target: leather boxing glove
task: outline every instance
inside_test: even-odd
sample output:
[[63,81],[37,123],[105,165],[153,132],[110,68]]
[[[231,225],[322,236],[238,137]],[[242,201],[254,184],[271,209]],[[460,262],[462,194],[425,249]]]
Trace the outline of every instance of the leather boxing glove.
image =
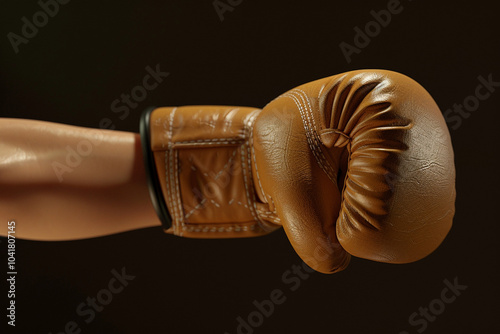
[[351,255],[376,261],[391,263],[407,263],[423,258],[439,246],[451,227],[454,212],[455,192],[455,176],[453,150],[449,134],[440,110],[430,95],[415,81],[399,73],[381,70],[362,70],[349,72],[307,83],[281,95],[263,108],[200,106],[156,109],[144,115],[141,130],[151,180],[150,185],[153,201],[168,233],[189,237],[209,238],[257,236],[268,233],[282,226],[299,256],[312,268],[324,273],[335,272],[346,268]]

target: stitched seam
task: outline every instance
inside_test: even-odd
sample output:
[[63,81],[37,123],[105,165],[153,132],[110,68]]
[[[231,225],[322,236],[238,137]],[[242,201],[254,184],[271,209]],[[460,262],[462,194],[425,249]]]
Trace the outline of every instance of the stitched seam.
[[[177,203],[179,211],[179,221],[182,226],[184,226],[183,207],[182,209],[180,190],[179,183],[178,178],[179,180],[179,162],[178,155],[179,153],[176,149],[175,154],[175,164],[174,168],[175,174],[175,192],[176,190]],[[182,235],[182,234],[183,233],[179,234]]]
[[182,230],[189,232],[202,232],[207,233],[212,232],[244,232],[253,231],[259,228],[258,227],[254,222],[254,224],[248,225],[236,225],[225,227],[219,227],[211,226],[213,227],[203,226],[198,227],[192,226],[183,226]]
[[311,129],[312,125],[309,119],[308,120],[309,116],[298,99],[298,97],[294,95],[291,95],[294,101],[298,107],[301,115],[308,140],[309,145],[312,152],[317,162],[330,179],[332,178],[328,170],[324,165],[322,156],[321,151],[315,141],[314,135]]
[[261,217],[263,217],[271,220],[275,222],[279,222],[281,221],[278,217],[270,216],[262,214]]
[[305,128],[306,136],[307,141],[312,152],[316,160],[323,170],[324,170],[321,159],[316,151],[316,147],[315,146],[312,142],[311,134],[309,130],[310,125],[309,123],[305,118],[303,107],[296,97],[296,96],[288,93],[283,96],[289,98],[293,100],[298,108],[300,113],[304,128]]
[[253,139],[253,134],[254,122],[252,122],[252,123],[250,126],[250,140],[252,144],[251,148],[252,154],[253,159],[254,163],[253,165],[255,169],[259,187],[262,193],[264,198],[267,198],[265,191],[264,191],[262,186],[258,169],[256,161],[255,151]]
[[253,206],[251,202],[249,190],[246,173],[246,165],[244,157],[245,157],[245,144],[241,146],[241,159],[242,163],[243,175],[245,190],[247,199],[247,203],[248,205],[253,218],[257,221],[257,219],[253,210]]
[[201,202],[194,207],[191,211],[186,214],[184,218],[187,219],[195,212],[200,208],[201,208],[206,201],[205,197]]
[[269,198],[271,200],[274,210],[273,209],[272,213],[277,214],[277,212],[274,200],[273,199],[270,195]]
[[336,183],[336,175],[337,173],[330,164],[326,158],[322,149],[322,142],[320,137],[317,131],[318,127],[317,128],[315,120],[314,118],[312,104],[311,106],[310,100],[307,95],[303,90],[299,89],[296,89],[303,94],[302,99],[306,101],[308,106],[308,110],[306,107],[306,111],[308,111],[308,114],[312,120],[313,128],[312,126],[313,135],[316,139],[315,142],[318,148],[319,152],[322,157],[325,164],[331,174],[328,173],[328,171],[326,172],[329,177],[332,181],[332,182]]
[[[247,158],[249,174],[249,180],[252,190],[254,189],[253,184],[253,177],[251,167],[252,167],[251,158],[251,148],[249,142],[250,137],[248,132],[253,130],[253,124],[257,116],[262,110],[256,110],[249,114],[248,119],[244,122],[245,126],[245,133],[247,149]],[[262,224],[264,223],[259,216],[256,204],[255,192],[253,190],[251,193],[251,204],[249,201],[249,205],[253,206],[254,213],[251,209],[254,219],[256,215],[258,221]]]
[[173,109],[170,115],[168,136],[169,140],[168,146],[169,162],[168,170],[169,172],[169,180],[171,200],[171,205],[173,209],[174,213],[174,233],[179,233],[179,215],[175,201],[175,195],[176,195],[174,187],[174,179],[175,175],[174,170],[174,152],[172,147],[173,127],[173,121],[176,109]]
[[[318,134],[317,133],[316,128],[317,130],[316,124],[314,118],[312,114],[312,107],[306,93],[302,90],[298,89],[297,91],[303,94],[298,94],[301,99],[307,103],[305,110],[307,114],[307,116],[309,123],[313,125],[310,128],[314,140],[313,142],[317,148],[320,155],[322,159],[325,164],[325,167],[331,172],[333,172],[333,174],[328,176],[331,176],[336,175],[335,174],[332,168],[325,157],[321,148],[321,141]],[[312,123],[311,123],[311,119],[312,119]],[[327,174],[329,174],[328,171]]]
[[201,142],[189,143],[185,143],[179,142],[173,143],[173,145],[180,146],[195,146],[202,145],[213,146],[218,145],[237,144],[241,144],[241,141],[226,141],[224,142]]
[[258,209],[257,210],[257,211],[260,217],[262,217],[274,220],[275,221],[280,221],[280,218],[275,215],[276,214],[270,211],[265,211]]
[[173,210],[173,222],[174,232],[178,231],[177,230],[177,221],[178,219],[177,208],[175,204],[174,194],[173,187],[173,156],[172,152],[173,152],[171,148],[169,148],[168,151],[168,164],[167,171],[169,183],[169,190],[170,198],[169,198],[172,210]]
[[[249,189],[246,170],[245,155],[245,145],[249,144],[246,140],[245,144],[241,145],[241,159],[243,172],[243,176],[245,189],[247,200],[248,207],[252,216],[256,222],[258,220],[254,211],[254,207],[251,202],[250,194]],[[247,129],[245,127],[245,133]],[[249,155],[249,152],[247,152],[247,155]]]
[[268,214],[269,215],[275,213],[270,211],[265,211],[258,209],[257,209],[259,213],[264,214]]
[[245,139],[240,137],[236,137],[234,138],[221,138],[203,139],[194,140],[184,141],[179,141],[173,142],[174,144],[185,143],[198,143],[211,142],[230,141],[236,141],[241,143],[241,142]]
[[[169,205],[168,206],[172,211],[173,207],[173,203],[171,191],[171,184],[170,175],[169,164],[170,158],[169,160],[170,149],[169,149],[164,153],[165,173],[165,178],[167,183],[166,187],[167,191],[167,200]],[[173,216],[175,222],[175,212]]]
[[[303,91],[299,90],[304,96],[295,90],[290,93],[294,95],[294,100],[296,104],[299,108],[303,122],[307,122],[308,127],[305,127],[306,132],[310,132],[309,138],[311,138],[310,145],[312,151],[318,163],[322,169],[327,175],[332,182],[336,182],[335,172],[324,155],[323,151],[321,149],[321,142],[319,137],[315,129],[316,125],[314,119],[312,115],[312,107],[309,100]],[[309,108],[302,108],[302,104],[298,100],[299,97],[304,104],[303,105],[307,107],[306,102]],[[302,117],[303,114],[305,114],[306,118]]]
[[172,148],[170,148],[169,151],[169,181],[170,185],[171,203],[172,208],[173,208],[175,220],[174,218],[174,231],[178,231],[179,216],[178,209],[176,204],[176,200],[175,196],[176,196],[175,190],[175,186],[174,176],[175,178],[174,169],[174,152]]

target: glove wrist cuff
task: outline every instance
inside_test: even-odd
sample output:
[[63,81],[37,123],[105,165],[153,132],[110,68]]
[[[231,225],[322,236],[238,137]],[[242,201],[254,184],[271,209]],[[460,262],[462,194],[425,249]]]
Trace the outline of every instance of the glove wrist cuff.
[[228,238],[257,236],[266,234],[279,227],[277,217],[269,212],[268,205],[260,202],[257,196],[254,183],[254,157],[252,138],[253,124],[261,110],[247,107],[212,106],[188,106],[159,108],[149,112],[149,116],[144,116],[143,124],[149,125],[149,137],[147,167],[150,171],[152,183],[151,190],[153,203],[165,228],[166,214],[164,208],[171,214],[172,225],[165,232],[185,237],[204,238]]

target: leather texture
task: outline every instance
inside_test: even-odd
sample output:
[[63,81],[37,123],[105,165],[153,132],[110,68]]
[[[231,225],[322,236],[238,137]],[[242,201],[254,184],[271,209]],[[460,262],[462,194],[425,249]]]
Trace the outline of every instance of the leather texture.
[[156,109],[151,116],[152,146],[163,190],[174,224],[169,233],[190,237],[208,238],[256,236],[268,233],[282,226],[299,256],[312,268],[324,273],[338,272],[348,265],[351,255],[376,261],[391,263],[407,263],[421,259],[436,249],[450,230],[455,208],[455,174],[453,150],[448,130],[438,106],[429,94],[418,83],[399,73],[382,70],[359,70],[340,74],[308,83],[284,93],[260,110],[246,107],[196,106]]

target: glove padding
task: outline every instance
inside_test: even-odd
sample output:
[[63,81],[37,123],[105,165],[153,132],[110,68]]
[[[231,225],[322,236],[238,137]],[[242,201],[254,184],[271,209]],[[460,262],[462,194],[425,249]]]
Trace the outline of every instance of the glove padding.
[[[423,258],[439,246],[451,227],[454,212],[455,192],[455,175],[453,151],[449,134],[440,110],[430,95],[416,82],[401,74],[380,70],[364,70],[344,73],[305,84],[287,92],[269,103],[263,110],[239,107],[189,107],[156,109],[151,116],[151,139],[164,199],[173,218],[173,225],[167,232],[190,237],[242,237],[266,234],[282,225],[295,250],[310,267],[324,273],[331,273],[345,269],[352,255],[371,260],[390,263],[407,263]],[[227,172],[228,181],[216,183],[213,179]]]

